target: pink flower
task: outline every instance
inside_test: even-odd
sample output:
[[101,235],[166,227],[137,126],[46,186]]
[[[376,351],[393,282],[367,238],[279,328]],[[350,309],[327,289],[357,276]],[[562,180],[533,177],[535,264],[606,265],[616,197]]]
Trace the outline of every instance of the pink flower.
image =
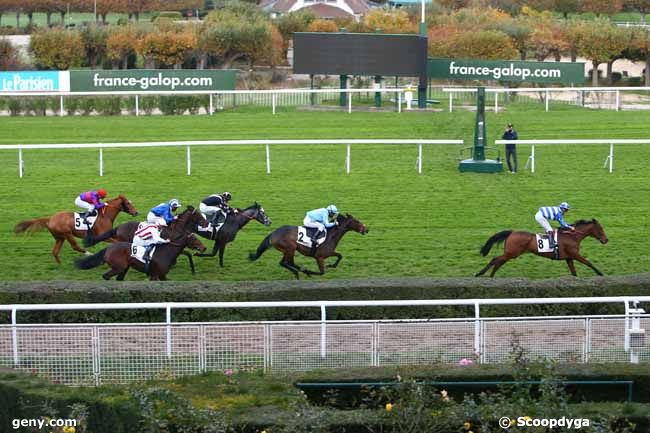
[[232,376],[234,374],[232,369],[227,369],[225,370],[224,371],[224,375],[227,376]]
[[470,359],[464,358],[460,360],[459,363],[460,366],[466,366],[474,364],[472,363],[474,362]]

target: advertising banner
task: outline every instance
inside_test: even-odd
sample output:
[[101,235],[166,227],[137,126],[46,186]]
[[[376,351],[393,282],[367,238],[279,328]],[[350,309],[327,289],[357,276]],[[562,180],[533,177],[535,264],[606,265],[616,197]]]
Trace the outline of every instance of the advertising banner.
[[236,70],[135,70],[94,70],[70,71],[70,88],[71,92],[134,91],[169,91],[216,90],[235,90]]
[[0,73],[0,92],[50,92],[65,91],[69,90],[68,71],[4,71]]

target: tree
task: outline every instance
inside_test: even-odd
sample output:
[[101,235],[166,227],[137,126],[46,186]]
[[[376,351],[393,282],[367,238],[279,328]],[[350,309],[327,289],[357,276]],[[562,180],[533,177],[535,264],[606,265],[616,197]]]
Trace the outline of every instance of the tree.
[[10,41],[5,39],[0,39],[0,71],[17,70],[25,69],[20,58],[20,54],[18,49],[12,45]]
[[197,41],[194,33],[187,31],[177,32],[170,30],[162,31],[158,30],[147,33],[137,46],[139,54],[145,58],[146,67],[154,68],[160,65],[180,69],[188,53],[197,48]]
[[553,0],[552,9],[563,14],[564,20],[568,19],[569,14],[575,14],[579,12],[581,7],[581,0]]
[[38,32],[31,35],[30,48],[35,58],[36,63],[41,67],[51,69],[66,70],[72,67],[77,67],[81,65],[84,55],[84,47],[82,39],[78,32],[58,28]]
[[612,16],[621,11],[623,6],[623,0],[582,0],[583,3],[582,8],[582,12],[593,12],[598,18],[602,15]]
[[529,44],[534,53],[536,60],[543,61],[553,55],[557,61],[560,58],[561,54],[569,49],[570,45],[564,32],[563,27],[553,20],[537,20],[530,36]]
[[121,65],[122,69],[127,69],[128,65],[128,57],[136,53],[136,47],[141,36],[134,26],[115,27],[108,33],[106,41],[106,57],[112,61],[113,69],[119,69]]
[[379,30],[384,33],[416,33],[416,25],[411,21],[407,12],[403,10],[397,9],[388,10],[386,9],[373,9],[363,17],[363,25],[371,31]]
[[508,35],[503,32],[495,30],[480,30],[470,32],[460,33],[455,39],[452,46],[452,53],[454,57],[490,60],[511,59],[517,55],[517,51]]
[[621,54],[628,44],[623,33],[620,32],[618,28],[605,19],[597,19],[593,21],[585,21],[577,23],[574,33],[578,37],[576,46],[578,54],[586,58],[592,62],[592,82],[593,86],[598,86],[598,68],[600,64],[609,62]]
[[86,58],[90,65],[91,69],[96,69],[97,65],[106,52],[106,44],[108,33],[104,28],[96,25],[89,25],[82,28],[80,32],[84,45]]
[[650,33],[644,29],[634,30],[633,36],[631,42],[631,48],[635,50],[638,54],[638,58],[645,62],[644,81],[644,86],[650,86]]
[[645,24],[645,17],[650,11],[650,0],[625,0],[624,5],[626,9],[637,10],[640,14],[640,21]]
[[520,60],[526,60],[532,31],[529,21],[526,17],[518,17],[508,21],[494,30],[499,30],[507,34],[511,39],[520,56]]
[[303,11],[292,12],[287,14],[284,14],[275,21],[275,23],[283,39],[283,49],[284,53],[282,57],[286,58],[289,45],[294,33],[307,31],[310,24],[316,19],[314,14],[310,11],[301,10]]
[[333,33],[338,32],[339,28],[333,21],[329,20],[315,19],[317,20],[312,21],[307,30],[307,31],[312,32],[329,32]]

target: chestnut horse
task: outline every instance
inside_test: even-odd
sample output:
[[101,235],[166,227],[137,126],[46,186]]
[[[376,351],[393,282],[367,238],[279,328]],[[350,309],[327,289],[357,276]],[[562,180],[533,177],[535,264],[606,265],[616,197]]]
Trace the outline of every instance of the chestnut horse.
[[[556,259],[553,252],[540,253],[537,246],[535,233],[508,230],[500,232],[490,237],[480,251],[483,256],[487,256],[492,246],[505,241],[504,248],[504,254],[493,258],[482,270],[474,276],[481,276],[491,267],[493,267],[490,277],[493,277],[497,270],[508,261],[528,252],[551,259]],[[558,233],[559,256],[558,260],[565,260],[572,275],[577,276],[573,260],[576,260],[594,270],[597,275],[603,275],[592,263],[580,254],[580,241],[589,236],[596,238],[603,244],[607,243],[608,239],[601,225],[595,218],[590,221],[580,220],[574,224],[575,231],[561,230]]]
[[187,246],[202,253],[206,248],[194,234],[183,231],[168,243],[158,245],[147,270],[144,263],[131,256],[131,243],[125,242],[116,242],[93,255],[80,259],[75,259],[75,266],[79,269],[88,270],[106,263],[112,268],[107,272],[101,276],[107,280],[117,275],[117,280],[123,280],[128,270],[132,268],[149,275],[149,280],[166,280],[167,273],[176,262],[177,258]]
[[[325,271],[324,259],[335,255],[338,259],[327,268],[336,268],[343,256],[335,250],[339,242],[346,233],[351,230],[364,235],[369,231],[365,225],[350,215],[346,214],[337,216],[338,225],[328,229],[326,239],[312,254],[312,249],[297,243],[298,227],[287,225],[280,227],[267,236],[258,247],[256,252],[249,254],[249,260],[256,261],[268,248],[273,247],[280,251],[283,255],[280,265],[291,271],[298,280],[300,271],[309,276],[314,275],[323,275]],[[294,259],[296,250],[305,256],[312,257],[317,261],[319,272],[310,271],[295,264]]]
[[[86,230],[81,229],[85,224],[75,224],[74,212],[63,211],[55,214],[49,217],[39,218],[20,222],[15,226],[14,231],[17,235],[26,232],[34,232],[47,228],[55,239],[55,244],[51,252],[57,263],[61,263],[59,253],[65,240],[67,240],[73,249],[81,253],[87,253],[87,250],[80,248],[76,241],[75,237],[83,238],[88,234]],[[138,211],[124,195],[121,194],[117,197],[105,202],[105,206],[101,208],[98,212],[97,218],[91,230],[95,234],[102,233],[112,228],[114,221],[119,213],[123,211],[133,216],[138,216]]]

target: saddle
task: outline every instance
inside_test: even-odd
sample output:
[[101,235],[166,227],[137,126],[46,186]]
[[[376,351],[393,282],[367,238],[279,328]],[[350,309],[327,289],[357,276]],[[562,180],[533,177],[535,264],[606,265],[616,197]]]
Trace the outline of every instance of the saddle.
[[297,241],[298,243],[307,247],[317,247],[321,245],[326,239],[327,231],[319,232],[317,228],[310,228],[302,226],[298,226],[298,236]]

